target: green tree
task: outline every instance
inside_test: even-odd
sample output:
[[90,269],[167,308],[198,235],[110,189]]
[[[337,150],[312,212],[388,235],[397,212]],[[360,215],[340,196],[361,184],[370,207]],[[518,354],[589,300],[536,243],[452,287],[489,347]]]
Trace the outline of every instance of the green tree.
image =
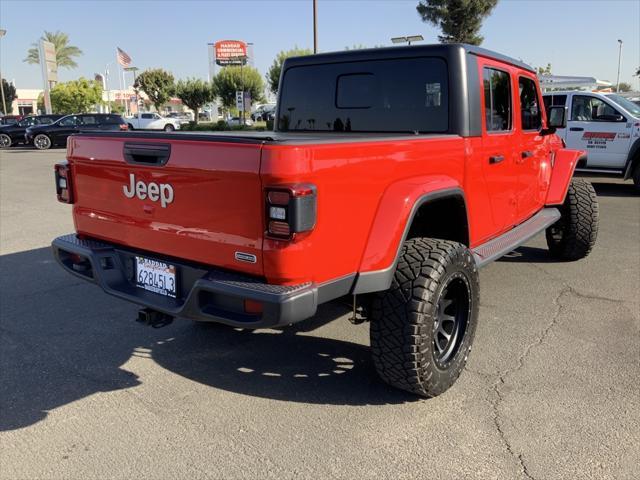
[[263,101],[264,83],[260,74],[255,68],[246,66],[242,67],[234,66],[223,67],[213,80],[213,85],[217,95],[221,100],[224,107],[229,108],[235,107],[236,95],[236,91],[244,90],[250,92],[252,101]]
[[198,124],[198,114],[201,107],[206,104],[213,101],[216,95],[212,84],[202,80],[193,78],[178,82],[176,88],[176,96],[187,106],[194,111],[195,121]]
[[[62,68],[77,68],[77,64],[74,59],[83,53],[78,47],[69,45],[69,38],[67,34],[59,31],[55,32],[49,32],[45,31],[41,39],[45,40],[54,44],[55,45],[57,65]],[[34,42],[28,52],[28,54],[24,61],[30,64],[39,64],[39,53],[38,46],[39,42]]]
[[172,74],[162,69],[149,69],[141,73],[136,79],[134,85],[134,89],[143,91],[149,98],[159,113],[161,106],[167,102],[175,92],[174,78]]
[[484,39],[479,33],[484,18],[488,16],[496,5],[499,0],[420,0],[416,8],[423,21],[431,24],[439,28],[443,34],[438,37],[441,43],[465,43],[473,45],[480,45]]
[[0,101],[0,110],[4,114],[9,114],[12,110],[12,105],[13,101],[17,98],[16,90],[15,86],[6,81],[6,79],[2,78],[2,84],[4,95],[4,101],[6,104],[7,112],[3,112],[3,103],[1,98]]
[[97,105],[102,104],[102,84],[93,80],[88,80],[84,78],[79,78],[81,79],[58,84],[50,90],[50,94],[52,109],[55,113],[62,114],[83,113],[90,111]]
[[632,86],[628,83],[624,82],[620,82],[618,86],[616,91],[619,92],[628,92],[632,90]]
[[536,69],[538,74],[541,75],[551,75],[552,71],[552,68],[551,63],[547,63],[546,67],[539,67]]
[[287,58],[297,56],[304,56],[313,54],[312,50],[308,49],[301,49],[295,46],[293,49],[286,51],[280,51],[277,55],[272,65],[269,69],[266,76],[267,82],[270,89],[274,94],[277,94],[280,77],[283,63]]
[[113,100],[109,102],[109,111],[112,113],[121,115],[125,113],[125,108],[122,102],[114,101]]

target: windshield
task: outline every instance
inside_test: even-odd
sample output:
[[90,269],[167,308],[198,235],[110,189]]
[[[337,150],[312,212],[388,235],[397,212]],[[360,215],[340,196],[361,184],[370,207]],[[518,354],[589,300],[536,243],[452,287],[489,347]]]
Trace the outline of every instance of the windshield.
[[382,132],[401,132],[440,133],[448,131],[448,84],[447,66],[443,59],[430,57],[320,64],[290,67],[283,75],[278,123],[278,131]]
[[618,104],[630,113],[636,117],[640,117],[640,106],[621,96],[616,94],[608,94],[607,98]]

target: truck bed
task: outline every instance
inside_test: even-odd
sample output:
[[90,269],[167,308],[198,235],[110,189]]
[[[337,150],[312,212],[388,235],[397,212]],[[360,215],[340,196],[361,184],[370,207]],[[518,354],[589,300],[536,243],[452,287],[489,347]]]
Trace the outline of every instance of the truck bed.
[[156,140],[178,140],[201,141],[253,144],[285,144],[289,145],[300,144],[354,143],[363,142],[452,137],[458,136],[451,134],[417,134],[410,132],[405,134],[389,133],[304,132],[244,131],[189,132],[163,132],[141,131],[130,131],[126,132],[88,132],[75,135],[80,136],[141,139]]

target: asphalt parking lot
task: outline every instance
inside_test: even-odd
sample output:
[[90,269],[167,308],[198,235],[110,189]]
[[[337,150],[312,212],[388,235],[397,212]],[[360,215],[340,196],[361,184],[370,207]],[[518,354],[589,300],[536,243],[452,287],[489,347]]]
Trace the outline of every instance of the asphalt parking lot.
[[326,305],[315,318],[285,330],[240,331],[220,326],[198,326],[183,320],[158,330],[133,322],[137,307],[105,295],[96,287],[64,273],[51,259],[50,239],[73,230],[69,206],[56,203],[51,166],[65,155],[64,149],[45,152],[20,149],[0,152],[0,479],[335,478],[612,479],[637,478],[640,453],[640,200],[628,182],[604,178],[592,178],[601,204],[598,246],[586,260],[574,263],[550,263],[542,235],[481,272],[481,319],[469,365],[454,388],[436,399],[422,400],[387,388],[376,379],[368,353],[368,324],[352,326],[342,306]]

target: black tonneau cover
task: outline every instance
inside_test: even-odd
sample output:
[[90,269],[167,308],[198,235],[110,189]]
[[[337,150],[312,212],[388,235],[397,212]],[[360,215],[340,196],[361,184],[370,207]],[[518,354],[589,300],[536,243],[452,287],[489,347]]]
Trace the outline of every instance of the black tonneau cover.
[[86,132],[73,135],[74,136],[120,138],[159,140],[180,140],[253,144],[307,144],[330,143],[349,143],[398,140],[409,140],[433,138],[454,137],[459,136],[452,134],[420,134],[408,133],[404,134],[392,133],[358,133],[336,132],[282,132],[266,131],[260,132],[256,131],[200,132],[180,132],[126,131],[124,132]]

